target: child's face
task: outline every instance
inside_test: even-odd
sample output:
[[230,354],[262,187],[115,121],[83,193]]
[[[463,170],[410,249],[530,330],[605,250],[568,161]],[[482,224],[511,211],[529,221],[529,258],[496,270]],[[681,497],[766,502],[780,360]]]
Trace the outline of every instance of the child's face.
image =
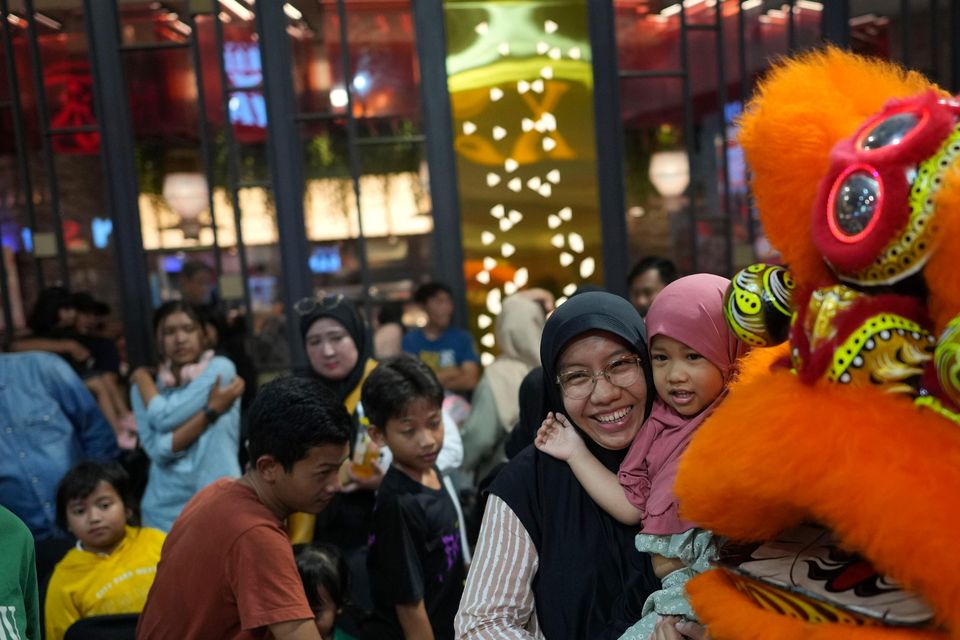
[[664,335],[656,335],[651,344],[651,356],[655,388],[660,398],[669,406],[682,416],[691,417],[696,416],[713,402],[724,389],[725,383],[722,372],[712,363],[700,354],[683,343]]
[[69,530],[81,543],[86,550],[96,553],[110,554],[124,537],[126,521],[129,515],[122,500],[113,486],[102,479],[86,498],[76,498],[69,501],[66,506],[67,521]]
[[416,477],[434,467],[443,442],[444,433],[442,420],[441,407],[430,400],[422,397],[412,400],[400,416],[390,418],[384,428],[375,431],[390,448],[393,454],[393,463],[403,471]]
[[337,607],[325,586],[320,585],[317,592],[318,602],[317,606],[313,608],[316,626],[323,640],[328,640],[333,637],[334,625],[337,611]]
[[174,366],[181,366],[194,363],[200,358],[204,345],[203,328],[186,313],[182,311],[177,311],[164,318],[159,328],[159,336],[163,355],[171,361]]

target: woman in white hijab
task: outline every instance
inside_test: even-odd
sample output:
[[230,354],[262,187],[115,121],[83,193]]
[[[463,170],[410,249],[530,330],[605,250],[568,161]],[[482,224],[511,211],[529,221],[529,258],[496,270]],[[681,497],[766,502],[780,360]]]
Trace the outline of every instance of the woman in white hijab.
[[495,332],[501,355],[485,371],[474,392],[471,412],[462,429],[464,457],[461,469],[468,473],[474,473],[478,482],[497,464],[506,460],[503,449],[505,437],[516,425],[519,415],[518,391],[521,383],[528,372],[539,365],[540,336],[545,322],[545,313],[552,305],[550,300],[542,299],[540,289],[518,293],[504,300],[501,312],[496,319]]

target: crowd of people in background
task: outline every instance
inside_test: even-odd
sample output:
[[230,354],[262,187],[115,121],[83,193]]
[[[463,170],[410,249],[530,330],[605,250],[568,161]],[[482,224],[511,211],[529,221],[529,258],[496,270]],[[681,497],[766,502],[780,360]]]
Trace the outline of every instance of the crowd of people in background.
[[294,306],[307,365],[262,385],[246,349],[244,319],[217,302],[215,272],[196,260],[183,267],[181,299],[161,304],[153,319],[157,361],[126,372],[117,342],[104,334],[105,307],[90,296],[54,287],[42,292],[31,316],[30,333],[0,356],[0,534],[4,550],[0,606],[13,607],[1,623],[29,638],[98,638],[99,624],[125,625],[129,638],[293,638],[314,639],[657,638],[705,637],[683,593],[683,584],[714,557],[712,535],[679,517],[672,487],[678,458],[699,424],[721,400],[742,351],[722,320],[721,302],[727,279],[703,274],[681,278],[670,260],[650,256],[627,275],[627,300],[586,284],[555,310],[551,293],[534,287],[506,298],[494,325],[498,356],[483,368],[472,335],[454,324],[454,294],[441,282],[424,283],[412,296],[425,318],[422,327],[405,327],[403,304],[384,304],[374,331],[357,305],[339,294],[303,299]]

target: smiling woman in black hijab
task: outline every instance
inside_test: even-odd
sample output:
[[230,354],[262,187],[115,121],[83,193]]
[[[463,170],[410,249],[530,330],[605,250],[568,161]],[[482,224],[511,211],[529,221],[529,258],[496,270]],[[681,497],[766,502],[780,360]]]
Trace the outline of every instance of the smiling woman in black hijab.
[[[456,624],[459,638],[519,637],[570,640],[617,638],[637,618],[646,595],[659,587],[648,558],[634,549],[635,527],[620,524],[591,499],[565,463],[552,458],[529,446],[508,464],[494,482]],[[541,358],[548,409],[564,413],[579,430],[592,453],[610,470],[615,472],[648,414],[654,397],[643,322],[636,310],[624,299],[605,292],[589,292],[570,299],[547,320],[541,341]],[[624,386],[612,383],[607,374],[611,365],[637,368]],[[578,389],[562,388],[558,380],[567,381],[572,373],[593,377],[593,383]]]

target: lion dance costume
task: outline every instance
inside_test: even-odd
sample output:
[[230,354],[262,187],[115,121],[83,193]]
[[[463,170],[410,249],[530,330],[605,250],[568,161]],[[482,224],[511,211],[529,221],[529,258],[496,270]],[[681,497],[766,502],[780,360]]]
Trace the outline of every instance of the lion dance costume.
[[729,539],[718,566],[687,585],[695,609],[717,640],[960,639],[960,242],[960,102],[915,73],[831,48],[787,61],[769,73],[743,119],[740,139],[753,174],[753,190],[766,233],[790,269],[755,264],[738,274],[727,297],[726,317],[741,339],[758,346],[747,359],[726,400],[701,427],[681,461],[676,488],[684,516]]

